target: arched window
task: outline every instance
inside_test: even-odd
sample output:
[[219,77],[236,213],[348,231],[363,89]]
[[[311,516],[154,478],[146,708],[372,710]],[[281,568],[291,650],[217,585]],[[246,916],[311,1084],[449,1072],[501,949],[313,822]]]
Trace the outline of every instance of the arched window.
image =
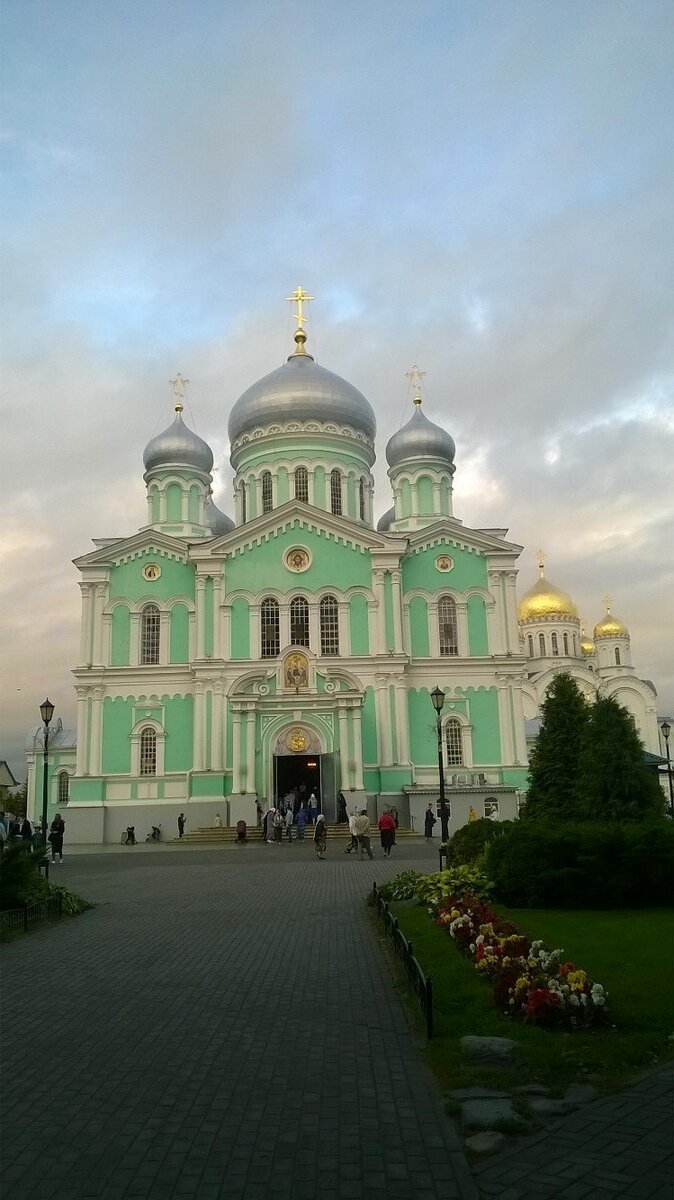
[[533,637],[530,635],[528,635],[528,652],[530,657],[533,658],[534,654],[534,650]]
[[320,603],[320,627],[321,655],[339,655],[339,647],[338,603],[334,596],[324,596]]
[[331,512],[335,515],[342,515],[342,479],[341,472],[336,468],[331,471],[330,478],[330,486]]
[[157,759],[157,739],[155,730],[151,727],[147,727],[142,730],[140,740],[140,761],[139,772],[141,776],[156,775]]
[[567,656],[569,655],[569,642],[568,633],[565,632],[563,635],[563,639],[564,655]]
[[359,484],[359,514],[361,522],[366,520],[366,482],[365,477],[361,477]]
[[247,491],[245,482],[241,484],[241,520],[242,524],[245,524],[247,520]]
[[615,647],[615,664],[619,666],[621,664],[620,649],[617,647]]
[[551,635],[552,655],[557,657],[559,654],[557,633],[553,631]]
[[441,656],[455,656],[459,653],[456,603],[451,596],[442,596],[438,603],[439,652]]
[[280,651],[279,626],[279,606],[275,598],[267,597],[261,603],[261,657],[276,657]]
[[148,604],[143,608],[141,618],[141,636],[140,659],[141,665],[151,665],[159,663],[160,626],[160,615],[158,607],[153,604]]
[[69,775],[65,770],[58,773],[58,805],[62,806],[67,804],[69,799]]
[[309,499],[308,488],[308,471],[306,466],[297,466],[294,472],[294,490],[296,499],[303,502],[308,503]]
[[460,722],[455,718],[449,718],[445,725],[445,735],[446,757],[448,766],[462,765],[463,761],[463,753],[462,730]]
[[545,657],[546,653],[545,637],[543,633],[539,633],[539,655]]
[[305,647],[309,647],[309,608],[307,600],[303,597],[296,597],[291,601],[290,610],[290,638],[291,644]]
[[261,478],[262,484],[262,510],[263,514],[269,513],[273,507],[273,499],[272,476],[270,471],[263,471]]

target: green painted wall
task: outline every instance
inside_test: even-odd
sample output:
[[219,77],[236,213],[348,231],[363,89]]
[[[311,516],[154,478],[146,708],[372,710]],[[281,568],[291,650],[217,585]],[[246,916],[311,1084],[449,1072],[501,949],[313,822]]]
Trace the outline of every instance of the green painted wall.
[[188,498],[188,521],[195,523],[200,523],[200,491],[197,485],[193,484],[189,489]]
[[250,609],[249,602],[243,597],[236,597],[232,603],[231,612],[231,659],[250,659]]
[[[70,792],[71,802],[90,803],[99,803],[103,801],[104,795],[104,782],[102,779],[80,778],[73,778],[71,782]],[[67,829],[67,813],[65,819]]]
[[[487,565],[485,557],[461,548],[448,541],[409,555],[402,563],[404,592],[420,589],[432,591],[449,588],[460,592],[470,587],[487,587]],[[450,573],[437,571],[435,560],[444,553],[450,555],[454,561],[454,567]]]
[[[369,587],[371,581],[370,554],[338,543],[334,538],[297,525],[293,526],[259,545],[235,555],[228,563],[227,572],[228,589],[230,593],[240,590],[262,593],[268,589],[277,589],[283,592],[292,591],[300,584],[310,590],[338,582],[341,589],[357,586]],[[313,556],[311,566],[298,577],[285,568],[283,561],[286,550],[299,543],[307,547]]]
[[413,657],[428,657],[430,653],[428,604],[424,597],[416,596],[411,599],[410,605],[411,652]]
[[488,629],[486,607],[483,597],[474,595],[468,597],[467,610],[469,641],[469,650],[471,655],[487,655],[489,651]]
[[[225,786],[224,774],[219,772],[206,775],[195,775],[191,776],[190,797],[218,797],[224,795],[224,784]],[[224,814],[221,813],[224,825]]]
[[326,478],[325,469],[319,465],[314,469],[314,503],[316,507],[322,508],[326,508]]
[[411,485],[408,479],[403,479],[400,486],[401,493],[400,497],[401,517],[410,517],[412,512],[411,489]]
[[117,605],[112,612],[111,631],[111,665],[116,666],[128,665],[130,661],[130,609],[125,605]]
[[449,489],[449,485],[446,479],[442,479],[440,485],[441,507],[441,511],[443,515],[449,515],[450,510],[449,495],[450,497]]
[[411,773],[409,769],[399,767],[397,768],[381,768],[380,773],[380,788],[382,793],[400,792],[404,786],[410,785],[411,779]]
[[278,468],[277,489],[277,503],[279,506],[289,501],[290,497],[290,492],[288,472],[286,467],[282,466]]
[[169,662],[174,663],[187,663],[189,659],[189,610],[185,604],[175,604],[171,610],[170,617],[169,644]]
[[151,505],[151,523],[158,523],[160,518],[160,497],[158,487],[154,487],[150,489],[149,494]]
[[419,513],[425,515],[432,515],[435,511],[433,483],[429,476],[423,475],[417,479],[417,490]]
[[211,576],[206,579],[205,591],[204,618],[205,622],[204,639],[204,650],[207,657],[212,656],[213,650],[214,614],[213,585],[213,580]]
[[478,689],[466,689],[465,695],[469,705],[469,713],[472,726],[473,759],[475,766],[502,762],[499,722],[497,688]]
[[366,597],[361,594],[356,594],[350,597],[349,606],[349,618],[351,651],[351,655],[369,655],[368,604]]
[[114,698],[106,697],[103,702],[102,755],[102,774],[129,774],[131,770],[131,746],[130,737],[134,722],[134,698]]
[[437,764],[437,738],[435,730],[435,716],[428,689],[423,688],[419,691],[413,690],[408,691],[408,712],[409,722],[410,752],[412,760],[416,765],[432,765]]
[[165,706],[165,773],[189,771],[192,767],[193,757],[193,696],[174,696],[161,698]]
[[167,502],[167,521],[180,522],[182,519],[182,488],[175,482],[168,485],[166,490]]
[[[194,586],[195,570],[192,565],[173,560],[151,549],[142,554],[139,558],[114,566],[110,570],[110,599],[120,597],[137,600],[148,595],[156,596],[158,600],[167,600],[183,594],[190,599],[194,599]],[[149,582],[142,577],[142,570],[147,562],[157,562],[162,569],[159,579]]]

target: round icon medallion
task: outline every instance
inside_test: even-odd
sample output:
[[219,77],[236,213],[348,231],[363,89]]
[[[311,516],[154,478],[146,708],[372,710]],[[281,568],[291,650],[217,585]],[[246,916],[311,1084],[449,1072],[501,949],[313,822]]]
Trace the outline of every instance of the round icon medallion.
[[308,551],[302,547],[293,547],[286,552],[284,559],[286,568],[296,573],[300,573],[306,570],[310,565],[311,561],[311,557]]
[[444,554],[437,557],[435,563],[437,571],[445,572],[452,571],[454,564],[454,560],[448,555]]

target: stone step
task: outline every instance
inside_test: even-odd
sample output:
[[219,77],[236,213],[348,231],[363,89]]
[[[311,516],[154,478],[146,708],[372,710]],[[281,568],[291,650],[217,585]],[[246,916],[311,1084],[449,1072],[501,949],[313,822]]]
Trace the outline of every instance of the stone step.
[[[193,844],[197,843],[206,844],[229,844],[236,840],[236,827],[226,827],[221,828],[207,827],[200,827],[184,835],[182,839],[176,837],[172,841],[181,841]],[[347,825],[332,824],[327,826],[328,838],[342,838],[346,840],[349,836]],[[411,829],[399,827],[396,833],[396,841],[405,841],[410,839],[421,840],[421,835],[414,833]],[[262,841],[262,831],[261,826],[253,826],[248,828],[248,840],[253,841]],[[305,840],[311,840],[313,833],[313,825],[307,825],[305,835]],[[379,830],[373,826],[370,837],[373,841],[379,837]],[[294,829],[294,837],[296,840],[296,829]]]

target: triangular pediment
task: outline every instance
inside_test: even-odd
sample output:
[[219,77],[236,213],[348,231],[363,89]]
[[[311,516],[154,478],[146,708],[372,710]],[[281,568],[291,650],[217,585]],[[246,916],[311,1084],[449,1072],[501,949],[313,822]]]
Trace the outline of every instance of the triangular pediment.
[[413,553],[431,547],[449,542],[461,549],[481,552],[489,555],[500,554],[509,557],[518,557],[524,547],[507,540],[496,531],[471,529],[460,522],[444,516],[436,522],[420,530],[412,531],[408,534],[408,552]]
[[73,560],[74,565],[80,568],[98,566],[111,566],[148,551],[155,551],[160,554],[164,554],[180,561],[187,562],[189,555],[189,549],[185,541],[150,528],[146,528],[127,538],[105,540],[106,544],[100,546],[95,550]]
[[202,559],[212,557],[221,558],[266,540],[290,529],[305,530],[332,537],[337,541],[361,550],[378,550],[400,552],[400,540],[378,532],[347,517],[334,515],[323,510],[296,500],[292,500],[268,513],[253,519],[221,536],[202,543],[190,545],[190,557]]

